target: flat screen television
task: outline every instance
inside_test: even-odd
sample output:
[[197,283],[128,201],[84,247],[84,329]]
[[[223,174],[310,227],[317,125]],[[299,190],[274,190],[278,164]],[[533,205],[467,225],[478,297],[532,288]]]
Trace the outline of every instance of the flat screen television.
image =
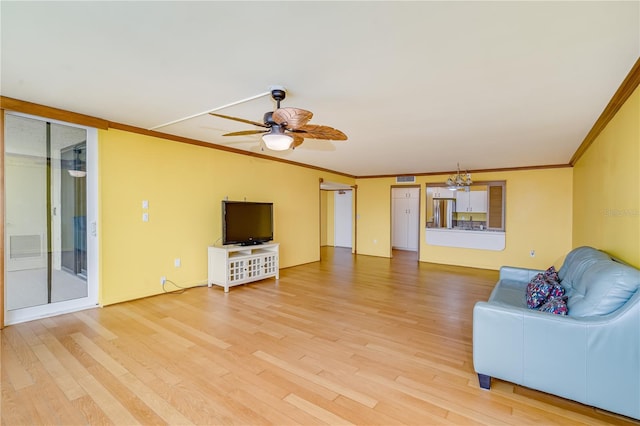
[[247,245],[261,244],[273,240],[273,203],[265,202],[254,202],[232,201],[222,200],[222,245],[234,244]]

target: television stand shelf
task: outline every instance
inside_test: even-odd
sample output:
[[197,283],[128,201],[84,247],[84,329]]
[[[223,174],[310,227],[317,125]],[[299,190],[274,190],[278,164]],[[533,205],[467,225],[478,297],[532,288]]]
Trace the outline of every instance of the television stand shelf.
[[223,286],[225,292],[229,292],[229,287],[256,281],[272,277],[279,280],[279,243],[267,243],[258,245],[244,246],[235,245],[221,246],[208,246],[208,287],[214,285]]

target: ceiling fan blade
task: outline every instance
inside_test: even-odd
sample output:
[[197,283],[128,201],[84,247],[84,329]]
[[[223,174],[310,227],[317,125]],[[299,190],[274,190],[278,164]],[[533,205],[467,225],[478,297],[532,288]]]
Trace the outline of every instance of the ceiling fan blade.
[[266,130],[246,130],[244,131],[240,131],[223,134],[222,136],[241,136],[257,134],[265,133],[268,131]]
[[312,125],[305,125],[295,130],[298,132],[303,136],[307,138],[339,141],[348,140],[347,136],[341,131],[328,126],[318,125]]
[[241,122],[261,127],[268,128],[269,128],[269,126],[263,123],[261,123],[236,117],[228,116],[220,114],[213,113],[209,113],[210,115],[219,117],[232,120]]
[[281,125],[284,124],[288,128],[293,129],[297,129],[307,124],[308,121],[313,117],[313,113],[309,111],[303,109],[295,108],[279,108],[274,111],[273,115],[273,119],[276,123]]
[[300,136],[299,134],[293,133],[287,133],[287,135],[291,136],[293,139],[293,141],[290,147],[294,149],[301,145],[304,141],[304,137]]

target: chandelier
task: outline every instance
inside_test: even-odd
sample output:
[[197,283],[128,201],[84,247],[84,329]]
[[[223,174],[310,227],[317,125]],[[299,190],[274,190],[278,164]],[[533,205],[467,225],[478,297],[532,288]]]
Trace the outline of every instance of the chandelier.
[[471,174],[466,171],[463,175],[460,172],[459,162],[457,168],[457,174],[453,175],[450,175],[446,182],[448,189],[453,190],[461,190],[459,189],[469,190],[470,185],[473,183],[471,178]]

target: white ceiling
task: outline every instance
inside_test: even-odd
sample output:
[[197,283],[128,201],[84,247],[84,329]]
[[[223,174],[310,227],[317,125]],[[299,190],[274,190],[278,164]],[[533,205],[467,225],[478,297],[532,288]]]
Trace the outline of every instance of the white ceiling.
[[[640,55],[640,1],[537,2],[123,2],[15,2],[1,1],[1,95],[68,110],[146,129],[264,93],[273,85],[283,85],[289,93],[281,104],[313,111],[312,123],[333,126],[349,136],[347,142],[307,141],[295,151],[263,153],[357,176],[452,171],[457,165],[468,170],[562,164],[566,165]],[[255,127],[206,115],[157,129],[164,132],[245,150],[257,150],[261,141],[256,137],[221,137],[223,133]],[[274,102],[266,96],[218,112],[261,122],[264,112],[274,109]]]

